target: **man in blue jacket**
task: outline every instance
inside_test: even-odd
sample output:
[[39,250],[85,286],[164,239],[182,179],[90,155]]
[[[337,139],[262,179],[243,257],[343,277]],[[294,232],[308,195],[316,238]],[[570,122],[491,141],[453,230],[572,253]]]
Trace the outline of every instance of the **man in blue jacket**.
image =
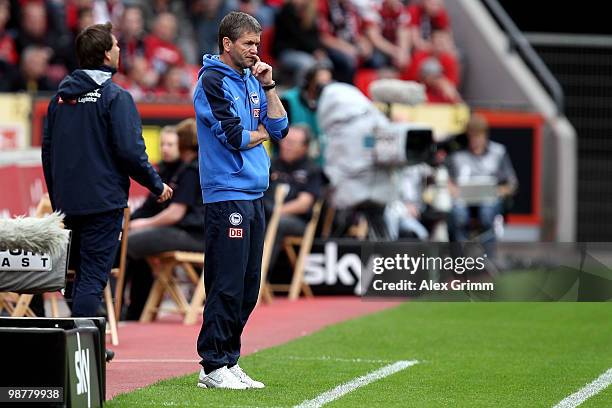
[[249,377],[238,365],[242,331],[258,299],[265,224],[263,193],[268,187],[270,161],[262,142],[270,139],[279,140],[288,133],[287,115],[276,93],[271,67],[259,59],[257,52],[262,29],[256,19],[245,13],[231,12],[220,23],[218,36],[220,55],[205,55],[194,95],[194,103],[197,119],[200,165],[200,179],[205,207],[205,285],[207,296],[204,313],[204,320],[197,343],[202,366],[198,386],[205,388],[228,388],[232,389],[263,388],[264,384]]
[[101,303],[102,296],[116,252],[124,208],[126,207],[131,177],[157,195],[162,202],[172,197],[172,190],[164,183],[148,161],[142,136],[140,119],[134,103],[129,93],[112,82],[111,77],[118,67],[120,51],[110,23],[89,26],[77,36],[75,43],[80,68],[71,73],[60,83],[58,92],[50,101],[44,132],[42,151],[43,170],[53,209],[64,213],[66,227],[72,231],[71,264],[76,270],[72,299],[72,315],[76,317],[96,316]]

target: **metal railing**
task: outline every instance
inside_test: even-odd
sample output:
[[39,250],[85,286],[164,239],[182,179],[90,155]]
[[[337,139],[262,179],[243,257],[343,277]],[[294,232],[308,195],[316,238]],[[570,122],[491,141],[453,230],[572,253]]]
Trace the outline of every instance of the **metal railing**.
[[483,3],[491,13],[494,18],[507,35],[509,40],[510,51],[517,52],[540,81],[552,98],[557,108],[559,114],[564,113],[565,96],[562,87],[543,61],[538,55],[529,42],[497,0],[482,0]]

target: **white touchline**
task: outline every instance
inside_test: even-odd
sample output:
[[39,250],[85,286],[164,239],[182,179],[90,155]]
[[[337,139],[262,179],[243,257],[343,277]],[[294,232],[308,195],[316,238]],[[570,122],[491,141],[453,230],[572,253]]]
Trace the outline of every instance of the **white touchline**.
[[290,360],[313,361],[325,361],[336,362],[359,363],[390,363],[394,361],[392,360],[368,359],[356,358],[336,358],[327,356],[317,357],[305,357],[293,356],[289,356],[286,358]]
[[358,388],[369,384],[382,378],[389,376],[414,365],[419,363],[415,360],[409,361],[398,361],[383,367],[364,376],[355,379],[339,386],[318,396],[314,399],[305,401],[295,407],[296,408],[318,408],[343,396],[353,391]]
[[606,371],[595,380],[571,395],[567,397],[552,408],[573,408],[581,405],[584,401],[602,391],[612,383],[612,368]]
[[111,361],[114,363],[188,363],[197,364],[200,360],[190,359],[119,359]]

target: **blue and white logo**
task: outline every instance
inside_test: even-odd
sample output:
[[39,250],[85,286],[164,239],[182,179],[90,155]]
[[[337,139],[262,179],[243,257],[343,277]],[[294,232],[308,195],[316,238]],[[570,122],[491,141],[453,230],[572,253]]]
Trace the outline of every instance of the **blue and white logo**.
[[249,95],[251,102],[255,105],[259,105],[260,101],[259,99],[259,95],[257,92],[253,92]]
[[232,225],[237,226],[241,224],[242,222],[242,215],[239,213],[235,212],[229,215],[229,221]]

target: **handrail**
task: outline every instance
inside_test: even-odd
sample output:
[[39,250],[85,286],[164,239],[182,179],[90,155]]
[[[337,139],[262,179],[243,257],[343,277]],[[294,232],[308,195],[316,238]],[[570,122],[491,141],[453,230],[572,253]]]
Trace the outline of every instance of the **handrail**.
[[559,115],[564,112],[565,97],[562,87],[546,65],[535,51],[523,33],[518,28],[514,22],[497,0],[482,0],[485,5],[509,37],[510,50],[518,52],[533,72],[543,84],[551,96],[557,108]]

